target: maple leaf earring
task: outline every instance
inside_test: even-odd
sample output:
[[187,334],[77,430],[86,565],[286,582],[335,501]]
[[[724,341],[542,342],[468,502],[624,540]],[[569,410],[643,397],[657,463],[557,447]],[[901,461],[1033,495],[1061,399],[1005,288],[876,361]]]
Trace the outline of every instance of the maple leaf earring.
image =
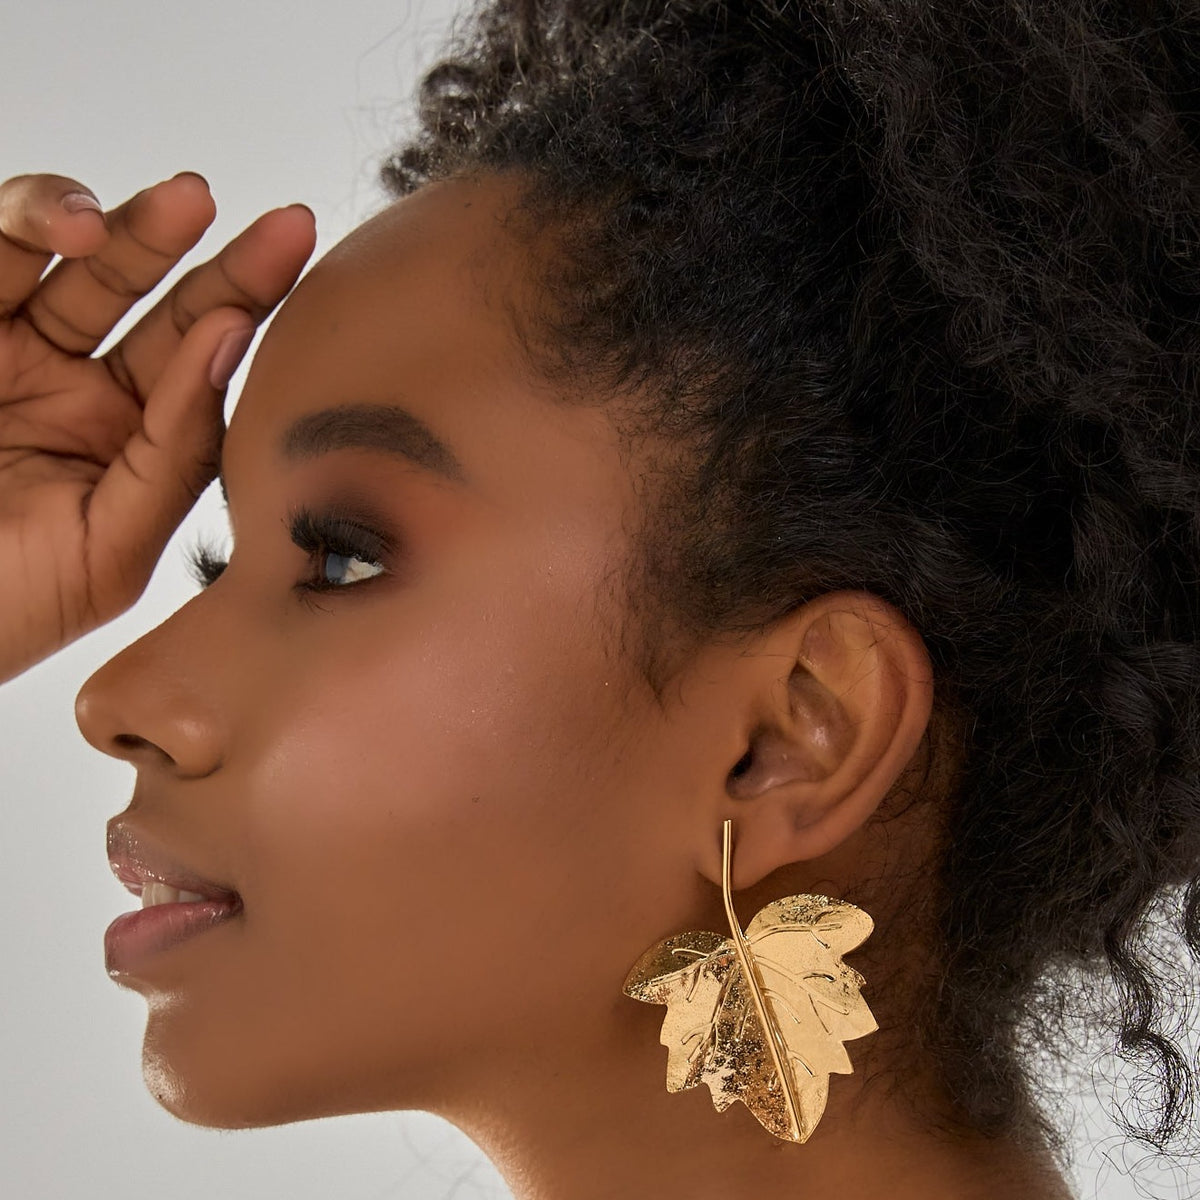
[[718,1112],[740,1099],[765,1129],[781,1139],[803,1143],[810,1137],[825,1109],[830,1074],[854,1072],[843,1043],[875,1032],[878,1026],[860,991],[865,978],[842,961],[842,956],[862,944],[874,929],[872,918],[858,906],[822,895],[803,894],[782,898],[761,908],[743,933],[733,908],[731,895],[732,821],[723,824],[722,894],[732,937],[704,931],[672,935],[646,951],[630,970],[622,990],[633,999],[667,1005],[659,1039],[668,1049],[666,1088],[673,1093],[706,1083]]

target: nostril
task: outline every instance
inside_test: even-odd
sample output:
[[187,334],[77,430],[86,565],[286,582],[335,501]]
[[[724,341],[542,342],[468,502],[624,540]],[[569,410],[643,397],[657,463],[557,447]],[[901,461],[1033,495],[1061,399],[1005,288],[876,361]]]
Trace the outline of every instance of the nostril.
[[737,778],[743,775],[749,768],[752,758],[752,751],[748,749],[746,752],[731,769],[730,774],[730,778]]

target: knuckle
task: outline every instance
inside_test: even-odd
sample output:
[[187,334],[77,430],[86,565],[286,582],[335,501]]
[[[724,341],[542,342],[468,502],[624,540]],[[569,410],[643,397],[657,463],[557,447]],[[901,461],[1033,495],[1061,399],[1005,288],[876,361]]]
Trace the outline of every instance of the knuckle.
[[140,393],[133,375],[126,360],[123,344],[117,344],[104,358],[105,364],[114,380],[122,389],[141,399]]
[[156,246],[150,243],[136,228],[133,220],[127,220],[123,225],[121,231],[122,236],[138,249],[142,254],[155,259],[162,263],[172,264],[179,255],[172,250]]
[[82,260],[93,277],[101,286],[123,300],[136,300],[145,293],[146,287],[139,281],[133,280],[122,267],[99,256],[92,256]]
[[181,336],[185,335],[200,315],[190,306],[181,290],[177,289],[170,296],[169,312],[172,323],[177,333]]
[[237,280],[231,274],[226,263],[219,256],[214,262],[222,277],[238,301],[250,311],[252,315],[259,319],[269,311],[269,307]]
[[44,301],[40,303],[31,303],[25,306],[25,312],[30,323],[43,337],[57,345],[73,352],[80,352],[98,345],[105,335],[105,330],[98,331],[85,329],[73,320],[71,316]]

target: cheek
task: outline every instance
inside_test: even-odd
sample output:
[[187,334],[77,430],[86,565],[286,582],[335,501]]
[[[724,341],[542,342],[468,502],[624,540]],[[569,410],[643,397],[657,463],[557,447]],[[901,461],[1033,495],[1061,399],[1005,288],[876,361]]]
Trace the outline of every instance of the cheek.
[[[558,624],[532,604],[501,596],[485,609],[460,598],[402,626],[420,631],[408,638],[383,614],[373,634],[367,621],[360,648],[339,634],[336,654],[312,653],[286,690],[267,752],[257,756],[243,816],[246,944],[261,1001],[311,1043],[315,1027],[324,1030],[332,1057],[391,1059],[433,1070],[447,1061],[446,1039],[491,1041],[500,1025],[524,1027],[538,1002],[557,1009],[553,990],[531,975],[521,946],[534,930],[547,943],[577,941],[596,905],[564,904],[564,898],[602,894],[613,873],[602,861],[614,834],[612,741],[604,733],[617,718],[602,687],[599,651],[568,619]],[[486,1021],[480,1007],[481,986],[489,994]],[[555,986],[567,986],[559,964]]]

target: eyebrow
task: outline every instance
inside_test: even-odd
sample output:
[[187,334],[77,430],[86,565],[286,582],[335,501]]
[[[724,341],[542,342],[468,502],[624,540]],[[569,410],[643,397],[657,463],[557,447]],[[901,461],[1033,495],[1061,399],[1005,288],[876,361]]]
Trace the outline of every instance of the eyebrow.
[[[426,424],[406,409],[393,405],[363,403],[319,410],[301,416],[286,428],[279,442],[279,450],[286,462],[299,462],[342,448],[366,448],[401,458],[411,464],[458,484],[466,483],[466,475],[459,460],[447,444],[437,437]],[[219,476],[222,495],[228,505],[228,496],[222,471]]]

